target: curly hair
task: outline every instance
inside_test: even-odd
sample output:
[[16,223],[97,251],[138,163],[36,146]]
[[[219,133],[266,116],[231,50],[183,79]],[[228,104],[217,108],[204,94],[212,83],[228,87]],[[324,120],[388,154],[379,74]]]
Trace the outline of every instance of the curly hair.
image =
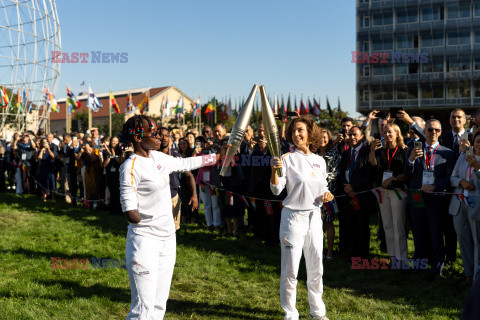
[[308,141],[307,143],[311,152],[316,152],[319,147],[320,143],[320,130],[316,123],[312,120],[307,117],[303,116],[302,117],[296,118],[290,123],[287,129],[286,136],[287,141],[294,145],[292,137],[294,127],[296,123],[301,122],[305,124],[307,129],[308,137]]
[[122,130],[119,135],[119,139],[122,144],[127,144],[134,141],[133,139],[134,135],[140,135],[143,139],[143,134],[153,131],[154,126],[155,122],[150,117],[143,115],[135,115],[127,120],[123,126]]
[[[324,133],[327,134],[328,140],[328,142],[326,146],[325,151],[328,152],[333,149],[336,145],[335,146],[335,141],[333,140],[333,136],[330,130],[327,129],[322,127],[319,127],[319,132],[320,138]],[[317,150],[318,152],[318,149]]]

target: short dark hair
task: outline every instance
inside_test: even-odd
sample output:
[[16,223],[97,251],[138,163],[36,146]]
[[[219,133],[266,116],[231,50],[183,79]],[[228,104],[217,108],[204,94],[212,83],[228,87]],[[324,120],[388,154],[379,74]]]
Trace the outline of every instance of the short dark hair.
[[350,117],[345,117],[341,119],[341,124],[345,123],[346,122],[352,122],[352,124],[354,123],[354,119]]
[[217,123],[212,127],[215,128],[217,126],[221,126],[225,131],[226,129],[226,128],[224,124],[220,122],[221,123]]

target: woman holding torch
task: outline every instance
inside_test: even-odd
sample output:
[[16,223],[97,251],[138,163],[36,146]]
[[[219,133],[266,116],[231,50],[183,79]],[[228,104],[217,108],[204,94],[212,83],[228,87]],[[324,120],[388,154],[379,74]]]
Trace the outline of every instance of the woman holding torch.
[[[323,240],[322,222],[320,209],[323,203],[332,201],[334,197],[328,189],[326,163],[322,157],[311,152],[318,149],[320,142],[320,132],[318,126],[311,120],[304,117],[293,119],[287,130],[286,137],[289,142],[295,145],[296,151],[283,155],[281,161],[277,156],[271,160],[272,168],[270,185],[273,193],[277,196],[286,186],[288,194],[283,203],[284,207],[281,214],[280,234],[281,250],[281,270],[280,293],[281,306],[285,313],[284,320],[299,320],[299,314],[295,306],[297,277],[301,256],[303,251],[306,263],[308,295],[310,308],[310,317],[314,319],[327,320],[325,304],[322,299],[323,289],[323,266],[322,262]],[[279,168],[283,172],[280,178],[277,172]]]

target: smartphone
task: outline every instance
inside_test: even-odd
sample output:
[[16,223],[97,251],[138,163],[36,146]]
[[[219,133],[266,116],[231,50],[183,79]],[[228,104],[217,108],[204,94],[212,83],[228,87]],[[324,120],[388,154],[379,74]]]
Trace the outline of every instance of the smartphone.
[[289,111],[285,114],[289,117],[297,116],[297,113],[295,112]]
[[381,140],[381,136],[380,133],[376,132],[378,133],[374,133],[374,138],[377,140]]
[[417,141],[415,142],[414,143],[414,148],[421,149],[423,148],[422,142]]
[[396,117],[397,113],[400,111],[404,111],[404,108],[402,107],[391,107],[389,112],[392,117]]
[[474,151],[473,147],[468,147],[466,150],[466,156],[472,156],[474,155]]
[[340,132],[345,139],[346,136],[346,129],[342,128],[340,131]]
[[200,141],[196,141],[198,142],[195,142],[195,147],[197,148],[201,148],[202,144]]
[[466,141],[468,141],[468,135],[469,134],[465,133],[461,135],[461,140]]
[[383,118],[381,119],[386,118],[387,118],[388,114],[388,113],[384,111],[382,111],[378,112],[375,116],[378,118]]

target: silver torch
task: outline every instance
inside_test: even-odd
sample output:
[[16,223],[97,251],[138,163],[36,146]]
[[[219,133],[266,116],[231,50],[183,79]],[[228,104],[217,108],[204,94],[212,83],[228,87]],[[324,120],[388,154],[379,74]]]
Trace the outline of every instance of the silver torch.
[[249,123],[251,116],[253,110],[255,97],[259,87],[256,83],[253,87],[247,100],[240,111],[236,119],[229,138],[228,142],[231,146],[227,150],[226,155],[221,168],[220,175],[225,176],[227,175],[227,171],[231,164],[235,155],[239,149],[241,144],[244,139],[245,131]]
[[[277,124],[272,110],[267,97],[264,86],[260,86],[260,91],[262,107],[262,121],[268,146],[271,156],[281,158],[280,143]],[[277,168],[277,175],[282,178],[282,170]]]

